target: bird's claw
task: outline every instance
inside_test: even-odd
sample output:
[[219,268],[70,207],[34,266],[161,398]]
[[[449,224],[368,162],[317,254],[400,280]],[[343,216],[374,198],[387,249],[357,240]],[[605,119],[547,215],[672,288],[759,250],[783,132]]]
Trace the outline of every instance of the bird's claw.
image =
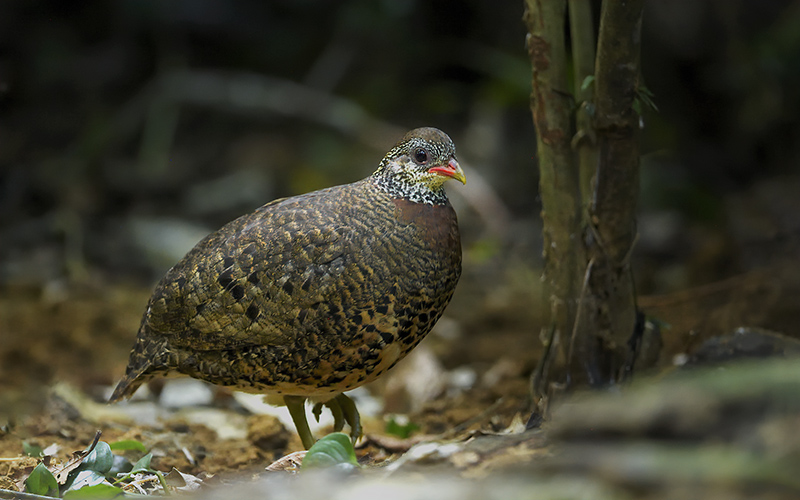
[[[359,413],[353,401],[349,397],[342,393],[330,401],[335,402],[344,421],[350,426],[351,430],[350,435],[354,444],[360,436],[361,437],[363,433]],[[339,425],[338,431],[342,429],[343,425]]]
[[[333,416],[333,432],[338,432],[344,429],[344,416],[342,413],[342,409],[335,397],[323,403],[318,403],[314,405],[314,416],[322,412],[322,407],[327,406]],[[317,422],[319,422],[319,417],[317,417]]]
[[319,423],[322,411],[323,404],[321,403],[316,403],[313,407],[312,409],[312,413],[316,419],[317,423]]
[[[316,403],[311,410],[318,423],[320,418],[323,406],[328,407],[334,418],[334,432],[341,432],[346,422],[349,426],[351,438],[354,444],[362,434],[362,428],[358,411],[353,401],[347,395],[339,394],[334,398],[323,403]],[[308,449],[316,442],[309,428],[304,408],[305,397],[296,396],[284,396],[284,400],[290,412],[304,447]]]
[[318,403],[313,406],[312,413],[316,416],[318,423],[323,406],[329,408],[334,419],[333,428],[334,432],[342,432],[345,423],[349,424],[351,431],[350,436],[354,443],[362,434],[362,428],[360,422],[360,416],[356,407],[352,400],[347,396],[343,394],[339,394],[338,396],[323,403]]

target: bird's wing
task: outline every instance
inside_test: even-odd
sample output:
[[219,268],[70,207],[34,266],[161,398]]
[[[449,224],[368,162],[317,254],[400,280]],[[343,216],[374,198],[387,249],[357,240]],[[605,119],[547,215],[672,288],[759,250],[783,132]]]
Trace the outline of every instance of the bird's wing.
[[290,344],[297,335],[307,334],[310,328],[330,328],[336,325],[311,324],[316,318],[324,316],[330,324],[348,301],[364,302],[366,290],[352,290],[352,283],[343,278],[361,244],[352,227],[343,223],[336,211],[329,209],[329,199],[337,194],[326,190],[269,204],[228,224],[202,241],[171,269],[157,287],[149,305],[148,319],[152,332],[169,337],[170,344],[201,350],[230,349],[251,345]]

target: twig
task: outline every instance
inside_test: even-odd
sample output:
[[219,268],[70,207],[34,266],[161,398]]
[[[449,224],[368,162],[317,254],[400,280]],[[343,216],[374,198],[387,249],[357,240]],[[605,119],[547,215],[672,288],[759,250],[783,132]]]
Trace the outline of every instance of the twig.
[[[108,128],[106,139],[99,141],[106,147],[134,136],[145,121],[145,112],[153,107],[149,104],[156,101],[163,107],[176,108],[188,104],[216,108],[226,111],[264,117],[271,113],[304,120],[330,128],[355,139],[371,148],[383,152],[406,132],[403,128],[373,117],[364,108],[352,101],[326,92],[287,80],[251,73],[229,73],[194,70],[174,70],[163,74],[148,84],[126,104]],[[469,180],[465,188],[451,191],[454,198],[461,197],[493,232],[504,231],[511,217],[507,205],[480,173],[467,162],[461,161],[461,166]],[[77,150],[77,144],[73,149],[74,154]]]
[[500,397],[493,404],[486,408],[480,413],[470,418],[455,426],[441,435],[439,439],[446,439],[451,438],[462,432],[474,424],[480,422],[488,416],[494,413],[496,409],[500,407],[506,398]]
[[552,357],[555,353],[554,348],[556,327],[555,323],[551,321],[547,335],[547,340],[544,346],[544,351],[536,368],[532,374],[530,383],[531,389],[532,403],[538,406],[539,411],[544,414],[546,411],[547,401],[540,401],[546,398],[546,391],[542,391],[541,384],[546,378]]
[[579,298],[572,333],[568,347],[567,362],[567,367],[571,364],[573,355],[575,342],[578,335],[579,328],[582,322],[582,314],[591,276],[595,261],[593,257],[589,262],[586,269],[580,295]]
[[93,440],[87,449],[83,450],[84,451],[74,453],[72,458],[63,466],[53,472],[53,476],[56,478],[57,483],[61,485],[65,483],[67,479],[67,475],[79,465],[85,457],[89,455],[93,451],[97,445],[102,432],[101,430],[97,430]]
[[53,500],[53,497],[46,496],[34,494],[23,492],[19,492],[10,490],[0,489],[0,499],[5,500]]

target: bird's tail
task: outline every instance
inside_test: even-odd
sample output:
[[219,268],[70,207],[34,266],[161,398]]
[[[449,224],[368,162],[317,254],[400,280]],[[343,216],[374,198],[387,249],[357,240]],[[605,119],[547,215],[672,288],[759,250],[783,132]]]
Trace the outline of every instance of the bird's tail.
[[136,342],[130,355],[129,362],[125,374],[115,388],[108,402],[113,403],[131,397],[139,386],[160,374],[168,372],[166,341],[154,337],[150,331],[146,319],[143,319]]

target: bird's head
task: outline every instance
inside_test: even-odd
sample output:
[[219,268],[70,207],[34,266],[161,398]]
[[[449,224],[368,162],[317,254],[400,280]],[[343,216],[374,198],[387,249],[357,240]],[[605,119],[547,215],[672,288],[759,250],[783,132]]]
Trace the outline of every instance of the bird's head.
[[393,196],[423,203],[444,204],[447,199],[442,186],[448,179],[455,179],[466,184],[466,179],[464,173],[455,157],[455,147],[449,136],[438,129],[428,127],[410,130],[384,157],[373,176],[380,186]]

